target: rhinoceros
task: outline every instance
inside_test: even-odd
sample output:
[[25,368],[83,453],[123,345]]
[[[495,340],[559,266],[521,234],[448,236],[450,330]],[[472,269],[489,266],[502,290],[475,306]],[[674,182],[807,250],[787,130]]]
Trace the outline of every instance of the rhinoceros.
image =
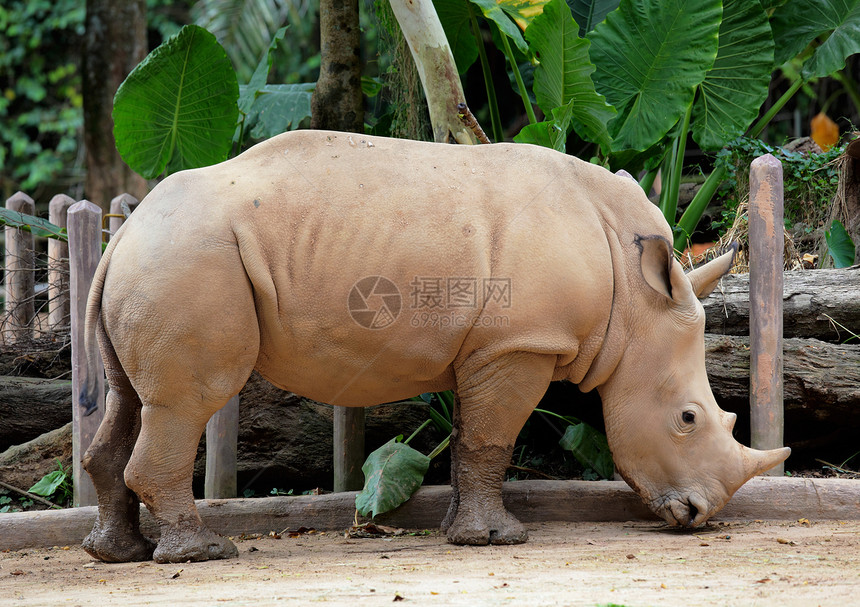
[[[567,380],[586,392],[596,387],[602,399],[608,440],[619,472],[652,510],[674,525],[697,526],[721,508],[744,482],[787,458],[789,450],[755,451],[731,437],[735,416],[719,409],[709,387],[704,364],[704,313],[696,297],[709,291],[730,267],[732,251],[686,275],[673,255],[670,227],[634,181],[566,155],[531,145],[454,146],[323,131],[299,131],[275,137],[220,165],[176,173],[158,184],[113,238],[97,270],[88,301],[87,332],[97,333],[109,385],[105,417],[83,461],[98,493],[98,519],[83,546],[92,556],[107,561],[154,560],[165,563],[236,556],[235,545],[203,526],[191,494],[192,465],[206,421],[242,388],[253,369],[280,388],[332,405],[366,406],[452,388],[458,394],[452,445],[452,502],[442,527],[456,544],[512,544],[526,541],[527,529],[502,506],[502,483],[518,433],[552,380]],[[161,527],[157,546],[141,534],[138,526],[139,497]],[[89,376],[80,400],[92,409],[96,382]]]

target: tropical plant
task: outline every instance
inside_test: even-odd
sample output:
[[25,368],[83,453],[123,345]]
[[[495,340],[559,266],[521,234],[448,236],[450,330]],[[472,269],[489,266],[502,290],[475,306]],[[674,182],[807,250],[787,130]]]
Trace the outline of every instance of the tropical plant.
[[[276,31],[289,21],[291,25],[291,41],[294,48],[306,49],[311,46],[319,3],[308,0],[197,0],[190,9],[193,22],[211,32],[233,60],[238,79],[242,81],[248,81],[257,68],[261,56],[266,52]],[[319,64],[318,55],[305,56],[301,53],[282,51],[277,53],[277,61],[274,77],[282,81],[295,80],[310,80]]]
[[240,150],[247,135],[263,139],[296,127],[310,114],[310,98],[313,84],[271,85],[266,83],[274,51],[286,32],[285,27],[277,31],[251,77],[248,85],[239,87],[236,74],[223,48],[211,33],[198,25],[187,25],[149,54],[129,75],[119,88],[114,103],[114,132],[119,152],[129,166],[146,178],[155,178],[163,173],[211,165],[226,159],[232,150]]
[[[595,160],[613,168],[648,169],[642,185],[648,188],[661,167],[665,184],[659,204],[670,225],[676,226],[676,248],[682,248],[725,174],[716,169],[676,223],[677,201],[686,143],[689,133],[704,151],[715,152],[745,132],[754,138],[808,80],[839,72],[848,56],[860,51],[860,39],[850,33],[860,27],[860,3],[846,0],[801,0],[789,3],[730,0],[551,0],[500,1],[434,0],[462,74],[480,56],[483,43],[475,16],[482,14],[507,58],[531,122],[514,140],[563,149],[570,129],[595,145]],[[772,74],[780,65],[793,58],[802,65],[788,91],[751,127],[767,95]],[[527,90],[520,72],[520,57],[537,64],[531,92]],[[538,125],[530,106],[532,95],[547,118]],[[814,20],[804,17],[816,11]]]
[[64,468],[60,459],[56,458],[57,469],[44,476],[31,487],[28,491],[32,494],[52,499],[61,504],[65,504],[71,501],[73,494],[72,476],[70,470]]
[[82,169],[78,156],[78,133],[83,123],[80,69],[67,49],[80,47],[84,29],[84,4],[78,0],[7,0],[0,5],[0,123],[4,124],[0,132],[0,194],[10,195],[16,189],[30,190],[59,179],[71,180],[78,177]]
[[[408,500],[421,485],[431,461],[448,447],[453,426],[454,396],[451,391],[423,394],[410,400],[427,403],[429,419],[422,423],[404,442],[403,435],[399,435],[368,455],[362,468],[365,478],[364,488],[356,495],[356,510],[363,516],[375,516],[392,510]],[[587,424],[575,418],[543,409],[535,409],[534,413],[557,418],[567,425],[559,444],[562,448],[571,452],[574,456],[594,478],[613,478],[614,465],[605,435]],[[447,435],[427,457],[409,445],[412,439],[431,423]]]

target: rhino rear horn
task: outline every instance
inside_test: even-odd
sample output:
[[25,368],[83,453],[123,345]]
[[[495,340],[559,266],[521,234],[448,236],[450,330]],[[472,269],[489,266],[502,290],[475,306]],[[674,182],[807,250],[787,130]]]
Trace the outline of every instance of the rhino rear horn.
[[738,242],[733,242],[725,253],[713,260],[687,273],[687,276],[690,281],[693,291],[697,298],[703,298],[708,296],[714,289],[722,276],[729,272],[733,264],[734,258],[738,249]]

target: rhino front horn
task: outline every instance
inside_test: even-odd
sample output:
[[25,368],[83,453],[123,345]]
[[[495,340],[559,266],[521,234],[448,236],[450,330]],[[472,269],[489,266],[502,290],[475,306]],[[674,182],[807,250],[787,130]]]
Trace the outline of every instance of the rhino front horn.
[[753,449],[743,446],[745,476],[747,480],[755,476],[762,474],[787,459],[792,451],[789,447],[785,447],[764,451]]

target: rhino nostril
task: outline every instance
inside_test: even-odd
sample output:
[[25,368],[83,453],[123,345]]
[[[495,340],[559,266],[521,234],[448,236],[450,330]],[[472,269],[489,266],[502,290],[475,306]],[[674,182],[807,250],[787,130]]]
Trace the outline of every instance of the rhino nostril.
[[688,505],[689,509],[689,519],[688,524],[692,524],[697,517],[699,512],[697,507],[690,501]]

